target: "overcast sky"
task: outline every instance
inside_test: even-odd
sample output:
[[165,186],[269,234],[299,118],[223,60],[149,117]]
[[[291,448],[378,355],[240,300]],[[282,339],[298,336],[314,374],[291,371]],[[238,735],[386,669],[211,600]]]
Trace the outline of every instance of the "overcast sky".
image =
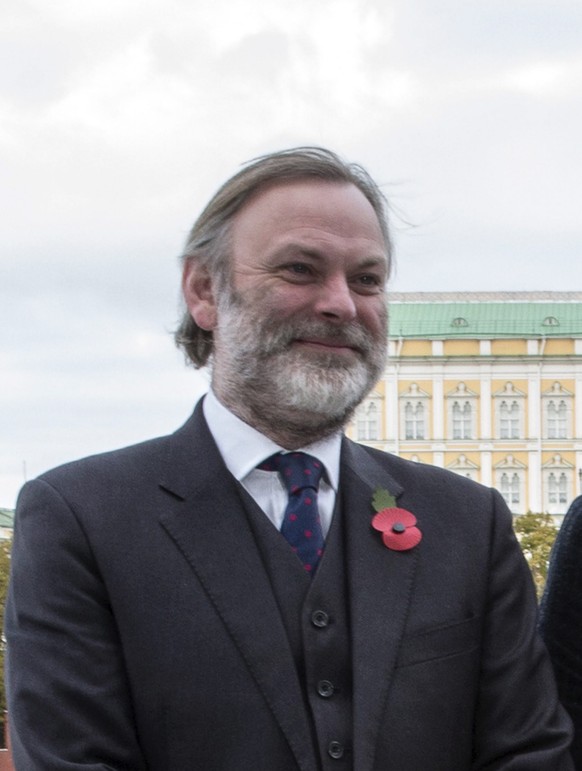
[[322,144],[367,167],[392,201],[398,265],[393,290],[582,290],[582,228],[580,184],[582,177],[582,3],[578,0],[296,0],[292,3],[224,0],[3,0],[0,11],[0,287],[3,324],[0,339],[0,506],[12,507],[22,481],[67,460],[171,431],[184,421],[207,381],[185,366],[170,337],[178,315],[179,252],[189,227],[214,190],[246,160],[269,151],[300,144]]

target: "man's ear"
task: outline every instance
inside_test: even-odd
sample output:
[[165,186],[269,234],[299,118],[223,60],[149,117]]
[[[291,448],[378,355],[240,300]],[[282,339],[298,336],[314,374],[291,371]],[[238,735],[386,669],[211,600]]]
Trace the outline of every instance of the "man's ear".
[[200,328],[207,331],[211,331],[216,327],[217,319],[215,294],[215,285],[207,268],[201,265],[195,260],[188,260],[183,268],[182,285],[183,294],[186,304],[193,319]]

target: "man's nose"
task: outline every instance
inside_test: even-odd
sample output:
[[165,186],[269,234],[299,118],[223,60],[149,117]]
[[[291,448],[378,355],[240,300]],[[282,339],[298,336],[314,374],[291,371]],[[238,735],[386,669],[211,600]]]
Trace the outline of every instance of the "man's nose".
[[352,292],[348,283],[345,277],[336,276],[328,278],[321,284],[315,305],[315,310],[317,314],[324,317],[329,320],[335,320],[339,323],[351,321],[356,317],[357,311]]

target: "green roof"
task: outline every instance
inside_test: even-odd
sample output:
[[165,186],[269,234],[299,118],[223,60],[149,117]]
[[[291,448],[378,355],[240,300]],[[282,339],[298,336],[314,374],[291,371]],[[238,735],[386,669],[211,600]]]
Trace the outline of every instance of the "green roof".
[[[459,300],[449,300],[450,292],[445,300],[440,300],[436,294],[427,296],[433,299],[418,301],[418,294],[410,294],[408,300],[403,293],[389,297],[389,334],[392,339],[405,338],[432,339],[447,338],[481,339],[504,338],[533,338],[546,337],[563,338],[582,337],[582,302],[578,300],[566,300],[561,302],[542,300],[537,301],[508,299],[503,301],[476,299],[467,299],[471,294],[458,293]],[[580,293],[563,293],[572,296]],[[534,293],[524,293],[525,298]]]

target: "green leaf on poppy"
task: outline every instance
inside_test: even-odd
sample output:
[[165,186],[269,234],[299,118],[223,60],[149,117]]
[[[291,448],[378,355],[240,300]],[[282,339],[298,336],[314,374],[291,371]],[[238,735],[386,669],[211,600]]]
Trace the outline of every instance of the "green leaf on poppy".
[[381,488],[377,488],[372,499],[372,505],[375,511],[379,512],[387,508],[391,508],[396,506],[396,499],[386,490]]

